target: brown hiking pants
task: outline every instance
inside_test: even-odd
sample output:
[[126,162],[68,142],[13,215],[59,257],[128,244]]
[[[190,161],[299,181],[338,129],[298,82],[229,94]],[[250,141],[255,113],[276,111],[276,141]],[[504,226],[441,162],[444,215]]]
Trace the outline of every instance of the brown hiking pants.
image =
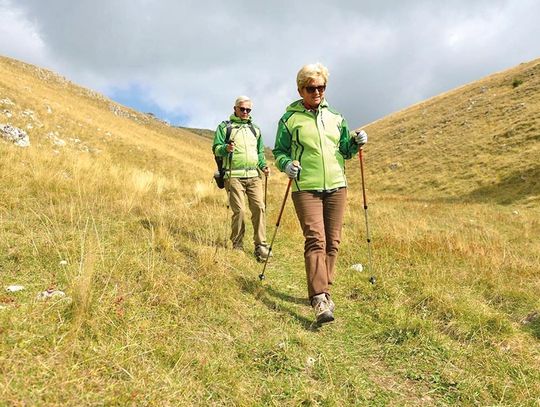
[[253,239],[255,247],[266,244],[266,227],[263,182],[259,176],[247,178],[232,178],[230,182],[226,179],[226,187],[229,192],[229,202],[232,210],[231,233],[231,240],[234,248],[241,248],[243,245],[243,240],[245,232],[245,221],[246,213],[244,196],[247,196],[249,208],[251,213],[251,219],[254,231]]
[[305,240],[304,250],[305,266],[309,298],[322,293],[329,293],[329,287],[332,283],[334,278],[335,264],[337,259],[338,249],[341,239],[341,232],[346,203],[347,193],[347,188],[341,188],[333,192],[296,191],[291,194]]

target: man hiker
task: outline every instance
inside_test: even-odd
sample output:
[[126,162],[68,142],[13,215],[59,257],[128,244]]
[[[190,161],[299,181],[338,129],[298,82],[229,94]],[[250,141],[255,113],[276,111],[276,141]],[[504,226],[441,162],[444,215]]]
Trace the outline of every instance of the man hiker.
[[264,145],[259,127],[253,123],[250,113],[252,109],[252,101],[246,96],[239,96],[235,102],[233,113],[228,120],[220,123],[215,132],[212,150],[215,155],[223,158],[223,166],[225,173],[225,187],[228,193],[229,204],[232,210],[231,232],[230,236],[234,250],[243,250],[243,240],[245,232],[245,219],[246,213],[244,195],[247,196],[254,232],[254,254],[258,261],[265,261],[269,254],[268,246],[266,242],[266,226],[263,184],[259,171],[263,172],[267,178],[270,172],[266,164],[264,153]]

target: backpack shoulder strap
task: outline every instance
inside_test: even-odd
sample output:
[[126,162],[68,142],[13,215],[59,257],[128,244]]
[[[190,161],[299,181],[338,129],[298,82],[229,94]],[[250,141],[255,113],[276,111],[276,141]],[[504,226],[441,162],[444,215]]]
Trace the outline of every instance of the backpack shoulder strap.
[[223,122],[226,126],[226,133],[225,140],[225,144],[228,144],[229,142],[232,131],[232,122],[229,120]]
[[224,120],[220,123],[223,124],[224,124],[226,128],[225,133],[225,144],[229,144],[229,140],[231,139],[232,127],[232,122],[229,120]]
[[257,132],[255,127],[253,123],[250,122],[249,125],[250,129],[255,137],[258,138]]

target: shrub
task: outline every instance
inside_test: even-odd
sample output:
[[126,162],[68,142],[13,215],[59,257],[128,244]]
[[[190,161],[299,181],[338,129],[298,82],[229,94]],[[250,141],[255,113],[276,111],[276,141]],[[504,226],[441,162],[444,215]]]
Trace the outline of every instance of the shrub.
[[519,86],[523,83],[523,80],[518,78],[514,78],[513,82],[512,83],[513,88],[515,88]]

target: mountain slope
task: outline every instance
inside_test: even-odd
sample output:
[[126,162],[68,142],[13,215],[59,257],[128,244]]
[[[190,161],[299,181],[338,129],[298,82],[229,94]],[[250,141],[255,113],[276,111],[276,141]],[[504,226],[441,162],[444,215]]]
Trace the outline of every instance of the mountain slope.
[[389,192],[411,194],[420,199],[463,199],[471,201],[494,201],[502,203],[539,201],[540,197],[540,167],[538,163],[540,155],[540,60],[535,60],[493,75],[430,99],[384,118],[367,126],[371,139],[367,149],[373,187]]
[[[535,405],[540,401],[540,304],[538,300],[540,257],[540,213],[533,183],[519,177],[521,190],[511,191],[512,182],[503,182],[515,172],[534,168],[533,154],[538,141],[516,121],[514,137],[527,146],[522,155],[511,144],[507,154],[520,157],[516,162],[490,162],[498,148],[473,144],[487,135],[480,134],[472,141],[462,138],[460,122],[449,121],[443,134],[435,136],[431,127],[470,97],[461,94],[468,86],[429,101],[429,121],[418,104],[369,126],[370,142],[365,149],[373,261],[368,262],[358,162],[352,159],[348,164],[349,196],[336,280],[331,292],[336,305],[336,322],[320,329],[312,324],[313,314],[306,300],[302,237],[290,200],[286,203],[264,285],[256,278],[262,270],[250,251],[240,252],[228,249],[229,216],[224,193],[212,184],[213,165],[209,138],[169,126],[149,116],[130,110],[45,70],[6,58],[0,58],[0,122],[27,130],[32,145],[25,149],[0,140],[0,379],[0,405],[496,405]],[[274,171],[268,186],[268,236],[272,234],[288,180]],[[491,186],[481,171],[469,171],[470,178],[459,176],[461,167],[474,169],[479,155],[491,176],[502,182],[498,189],[479,195],[478,188]],[[459,160],[442,148],[451,136],[477,150],[463,149]],[[397,143],[395,133],[401,130],[413,141],[421,127],[430,136],[425,143]],[[523,78],[523,84],[508,90],[502,102],[535,81]],[[42,300],[45,289],[62,291],[66,295]],[[498,134],[509,126],[492,121],[492,132]],[[24,285],[24,291],[4,291],[8,285]],[[364,263],[364,273],[350,268],[355,263]],[[246,248],[253,230],[247,224]],[[492,101],[491,110],[506,112]],[[369,275],[376,275],[377,284],[369,284]],[[534,101],[535,92],[520,95]],[[520,117],[525,124],[535,112]],[[514,72],[537,66],[527,63]]]

